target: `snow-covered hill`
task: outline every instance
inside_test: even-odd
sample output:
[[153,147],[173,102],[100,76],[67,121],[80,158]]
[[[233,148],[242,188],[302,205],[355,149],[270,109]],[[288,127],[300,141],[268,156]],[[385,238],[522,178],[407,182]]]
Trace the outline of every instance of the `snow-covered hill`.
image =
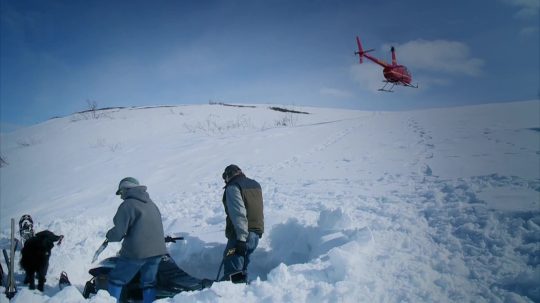
[[[161,210],[166,233],[185,235],[186,241],[168,246],[172,256],[183,269],[196,277],[215,278],[225,244],[221,173],[228,164],[235,163],[262,185],[265,202],[266,231],[254,256],[250,274],[257,279],[247,286],[221,282],[204,291],[180,294],[163,302],[537,302],[540,297],[540,101],[525,102],[403,112],[377,112],[299,107],[293,109],[310,114],[274,111],[267,106],[239,107],[216,105],[112,109],[55,119],[1,136],[1,157],[8,163],[0,168],[0,245],[7,246],[10,219],[29,212],[37,223],[36,230],[48,229],[65,237],[64,244],[53,249],[45,295],[20,287],[14,302],[85,302],[79,293],[88,278],[92,255],[104,238],[105,231],[112,226],[112,217],[120,201],[114,194],[119,180],[127,176],[134,176],[147,186],[149,193]],[[56,278],[65,270],[74,285],[59,292]],[[101,292],[89,302],[111,302],[112,298]],[[100,258],[114,255],[120,246],[111,244]]]

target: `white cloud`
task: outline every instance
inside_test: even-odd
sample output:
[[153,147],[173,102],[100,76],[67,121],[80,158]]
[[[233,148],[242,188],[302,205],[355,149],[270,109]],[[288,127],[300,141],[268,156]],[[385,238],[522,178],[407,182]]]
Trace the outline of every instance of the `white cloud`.
[[518,7],[518,11],[515,15],[516,17],[521,18],[529,18],[537,16],[540,9],[540,0],[500,0],[504,3],[514,6]]
[[455,41],[439,40],[429,41],[420,39],[408,42],[402,45],[396,45],[396,50],[398,62],[403,62],[412,69],[416,70],[421,69],[429,71],[441,72],[451,74],[463,74],[471,76],[475,76],[479,75],[484,64],[482,59],[471,57],[469,47],[464,43]]
[[354,95],[350,92],[333,88],[324,87],[320,90],[320,94],[323,95],[324,95],[337,98],[349,98],[353,96]]
[[355,82],[359,83],[363,89],[373,92],[375,92],[382,87],[384,83],[382,81],[384,79],[381,67],[377,65],[369,63],[366,64],[365,60],[363,64],[358,64],[351,66],[350,72],[351,76]]
[[538,36],[539,32],[539,28],[534,26],[529,26],[531,27],[526,27],[521,29],[520,34],[524,36],[531,36],[535,35]]

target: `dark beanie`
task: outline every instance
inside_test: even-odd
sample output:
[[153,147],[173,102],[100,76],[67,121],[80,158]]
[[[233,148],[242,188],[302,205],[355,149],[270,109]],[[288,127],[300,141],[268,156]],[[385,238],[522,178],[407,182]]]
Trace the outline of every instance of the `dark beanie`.
[[227,166],[224,171],[222,175],[222,177],[224,180],[228,177],[229,179],[233,176],[239,172],[241,172],[241,169],[236,165],[232,164],[228,166]]

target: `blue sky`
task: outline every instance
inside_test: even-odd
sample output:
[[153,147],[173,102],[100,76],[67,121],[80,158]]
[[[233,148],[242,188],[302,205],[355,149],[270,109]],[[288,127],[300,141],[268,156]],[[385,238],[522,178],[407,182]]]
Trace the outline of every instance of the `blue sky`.
[[[87,100],[96,101],[99,107],[171,104],[207,104],[209,100],[232,103],[274,103],[295,106],[306,105],[374,110],[398,110],[539,99],[539,0],[427,1],[293,1],[289,0],[173,1],[97,1],[62,0],[53,1],[1,0],[0,114],[2,131],[87,109]],[[408,66],[419,89],[397,87],[394,93],[377,92],[383,78],[381,68],[368,61],[360,66],[354,54],[356,34],[361,37],[364,48],[376,48],[372,55],[390,61],[390,45],[396,46],[398,62]]]

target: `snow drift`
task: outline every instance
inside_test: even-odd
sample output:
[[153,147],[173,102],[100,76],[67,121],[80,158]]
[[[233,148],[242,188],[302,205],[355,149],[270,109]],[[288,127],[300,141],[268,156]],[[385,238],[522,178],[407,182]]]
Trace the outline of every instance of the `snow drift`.
[[[55,119],[1,136],[1,157],[7,163],[0,168],[0,245],[6,247],[9,234],[9,219],[28,213],[33,215],[37,230],[49,229],[65,236],[64,244],[53,249],[45,292],[30,291],[19,283],[19,291],[13,302],[114,302],[104,291],[85,301],[79,294],[89,277],[90,259],[103,239],[119,202],[114,193],[119,180],[127,176],[134,176],[147,186],[149,193],[161,210],[167,235],[184,235],[185,241],[167,246],[175,261],[190,274],[202,278],[215,278],[225,244],[221,171],[230,163],[238,164],[248,176],[261,182],[265,201],[266,231],[253,257],[250,275],[254,280],[247,286],[222,282],[200,292],[183,293],[160,302],[382,302],[529,302],[540,301],[540,139],[540,101],[525,102],[403,112],[372,112],[304,107],[295,109],[298,113],[275,111],[266,106],[240,107],[213,105],[112,109]],[[60,291],[56,288],[60,271],[68,272],[73,286]],[[101,257],[113,256],[120,247],[111,243]],[[17,279],[22,280],[22,271],[17,267]]]

